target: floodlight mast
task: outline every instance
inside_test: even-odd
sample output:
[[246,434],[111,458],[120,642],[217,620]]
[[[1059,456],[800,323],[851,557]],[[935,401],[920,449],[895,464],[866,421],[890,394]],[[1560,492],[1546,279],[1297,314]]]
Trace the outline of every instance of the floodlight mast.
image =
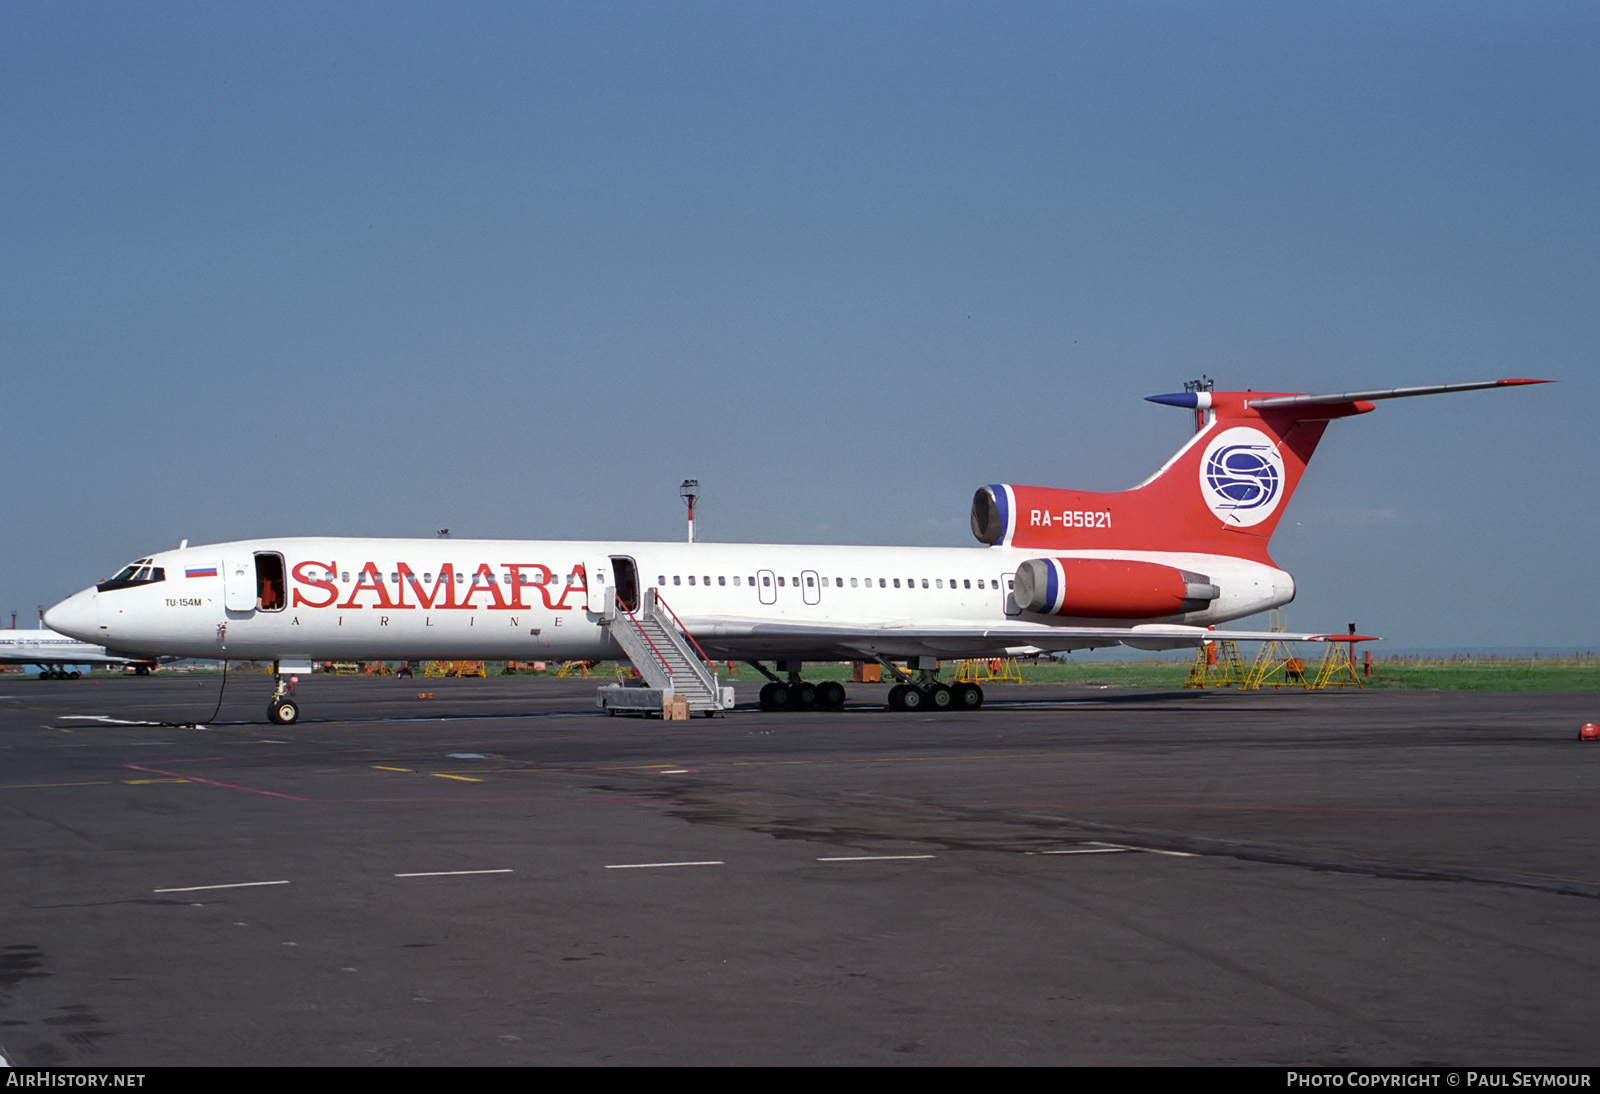
[[694,511],[696,501],[700,494],[699,480],[691,479],[685,479],[680,486],[679,495],[685,500],[687,507],[687,543],[694,543]]

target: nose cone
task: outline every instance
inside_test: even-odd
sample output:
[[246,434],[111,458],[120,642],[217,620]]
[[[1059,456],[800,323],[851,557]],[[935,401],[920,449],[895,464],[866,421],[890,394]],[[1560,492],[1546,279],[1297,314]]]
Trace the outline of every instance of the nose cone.
[[45,625],[58,633],[83,641],[99,643],[104,637],[100,629],[98,594],[94,588],[88,588],[66,599],[47,610],[44,616]]

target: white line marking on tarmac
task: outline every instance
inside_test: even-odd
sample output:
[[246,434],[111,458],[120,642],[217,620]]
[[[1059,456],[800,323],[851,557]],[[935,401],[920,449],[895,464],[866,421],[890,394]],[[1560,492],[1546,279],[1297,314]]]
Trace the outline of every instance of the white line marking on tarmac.
[[930,854],[909,854],[905,855],[846,856],[820,857],[815,861],[824,862],[849,862],[933,859],[937,856]]
[[1132,849],[1120,847],[1092,847],[1043,851],[1037,853],[1047,855],[1068,855],[1114,853],[1121,853]]
[[1093,845],[1115,850],[1166,855],[1174,857],[1199,857],[1193,853],[1111,843],[1100,841],[1088,841]]
[[398,873],[392,875],[398,878],[451,876],[460,876],[490,874],[508,874],[514,871],[509,868],[445,871]]
[[726,864],[720,860],[708,860],[704,861],[663,862],[647,863],[609,864],[603,868],[607,869],[634,869],[680,867],[689,866],[720,866]]
[[110,724],[145,726],[156,726],[162,723],[140,720],[130,720],[115,718],[104,715],[69,715],[58,716],[58,720],[87,720]]
[[1175,857],[1199,857],[1194,853],[1109,843],[1102,841],[1088,841],[1084,847],[1046,851],[1037,853],[1052,855],[1110,853],[1122,852],[1159,854]]
[[251,887],[269,886],[289,884],[289,880],[278,880],[274,881],[264,881],[197,886],[177,888],[159,888],[152,891],[158,893],[175,893]]

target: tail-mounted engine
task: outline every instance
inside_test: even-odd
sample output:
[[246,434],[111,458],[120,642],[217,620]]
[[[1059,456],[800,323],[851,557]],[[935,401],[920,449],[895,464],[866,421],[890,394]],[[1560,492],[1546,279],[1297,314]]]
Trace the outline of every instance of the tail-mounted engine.
[[990,545],[1004,542],[1012,528],[1013,515],[1007,488],[1002,485],[990,485],[981,488],[975,492],[971,513],[971,527],[974,535],[980,542]]
[[1015,575],[1014,598],[1024,612],[1071,617],[1132,619],[1164,617],[1205,610],[1221,593],[1208,576],[1162,564],[1132,560],[1077,558],[1035,558],[1019,564]]

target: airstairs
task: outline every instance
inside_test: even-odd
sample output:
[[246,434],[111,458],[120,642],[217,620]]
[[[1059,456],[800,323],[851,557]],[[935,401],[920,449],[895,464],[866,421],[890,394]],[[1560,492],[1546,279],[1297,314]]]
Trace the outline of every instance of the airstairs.
[[689,713],[713,713],[734,707],[734,688],[720,685],[714,668],[654,586],[645,589],[638,612],[631,612],[616,605],[614,588],[606,587],[601,620],[641,676],[639,685],[613,684],[598,688],[597,704],[609,713],[662,713],[669,700],[678,697],[686,699]]

